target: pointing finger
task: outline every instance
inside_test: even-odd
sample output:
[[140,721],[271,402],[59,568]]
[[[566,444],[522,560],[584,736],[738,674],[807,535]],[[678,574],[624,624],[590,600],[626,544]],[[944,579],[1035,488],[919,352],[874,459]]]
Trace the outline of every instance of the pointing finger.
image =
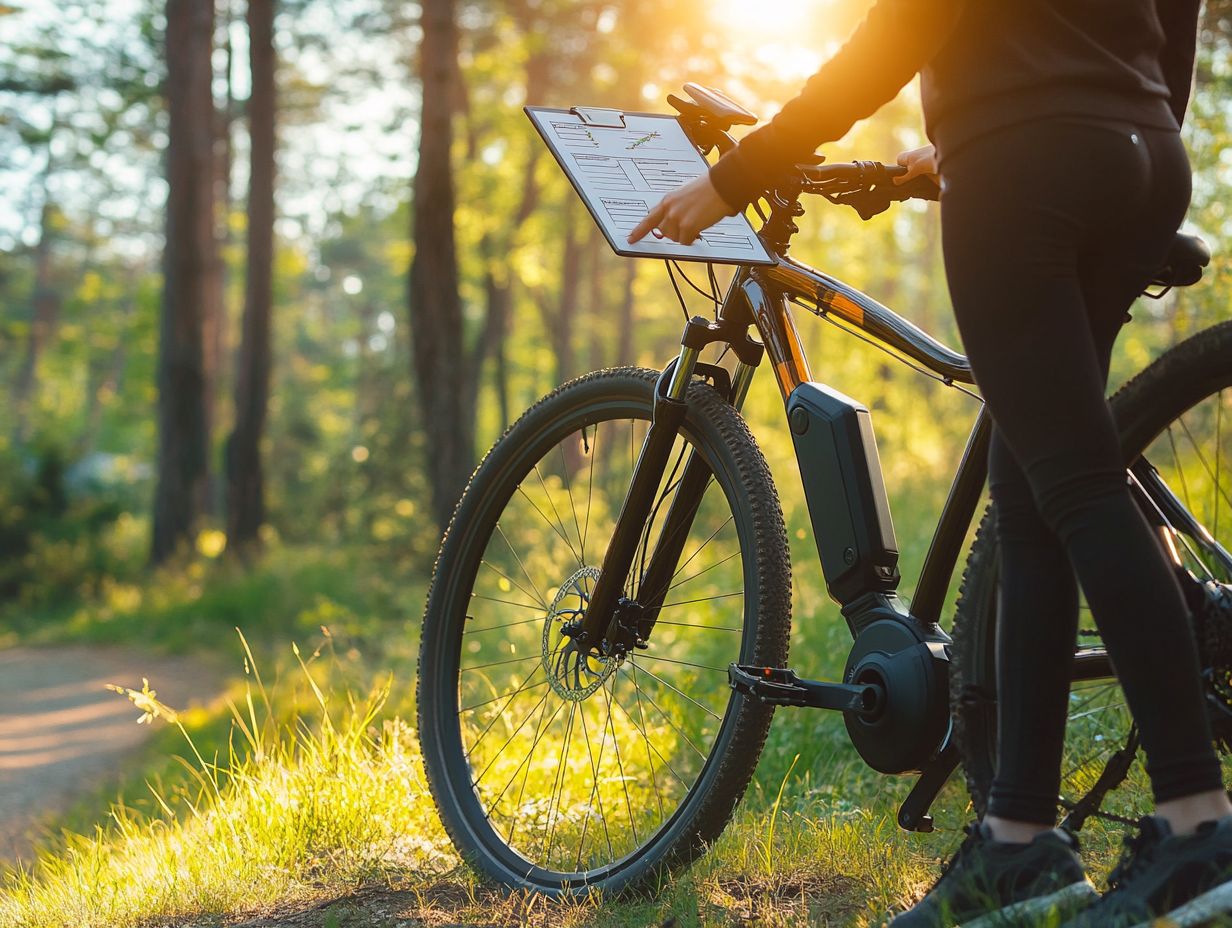
[[643,238],[660,223],[666,211],[664,204],[661,202],[651,209],[645,218],[632,230],[627,239],[629,244],[635,244]]

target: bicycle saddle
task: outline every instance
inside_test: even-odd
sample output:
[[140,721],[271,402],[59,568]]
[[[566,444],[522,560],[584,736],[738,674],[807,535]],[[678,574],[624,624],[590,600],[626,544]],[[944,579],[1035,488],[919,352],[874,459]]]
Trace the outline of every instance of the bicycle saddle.
[[1210,248],[1201,237],[1178,232],[1171,245],[1164,264],[1151,283],[1168,287],[1179,286],[1188,286],[1196,283],[1202,278],[1203,270],[1209,264],[1211,257]]

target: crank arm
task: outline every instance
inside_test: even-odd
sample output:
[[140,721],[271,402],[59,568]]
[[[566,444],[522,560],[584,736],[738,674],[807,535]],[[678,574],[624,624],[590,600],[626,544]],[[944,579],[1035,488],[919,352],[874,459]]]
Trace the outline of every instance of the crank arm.
[[897,818],[899,826],[905,830],[931,833],[934,829],[933,817],[927,813],[931,804],[960,761],[959,751],[951,735],[938,755],[924,767],[918,780],[900,806]]
[[762,667],[732,663],[728,666],[729,684],[732,689],[770,705],[828,709],[855,713],[865,716],[874,716],[884,703],[884,690],[879,686],[820,682],[801,679],[789,668]]

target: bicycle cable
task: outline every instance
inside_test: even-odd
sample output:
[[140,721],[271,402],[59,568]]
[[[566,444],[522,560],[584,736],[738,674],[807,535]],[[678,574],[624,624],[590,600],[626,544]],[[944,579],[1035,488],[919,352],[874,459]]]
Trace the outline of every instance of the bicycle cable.
[[884,353],[894,360],[927,377],[965,394],[982,403],[983,399],[980,395],[956,382],[952,378],[937,374],[857,330],[837,321],[825,310],[792,296],[790,301],[842,331],[857,338]]
[[687,325],[690,320],[687,302],[675,277],[671,260],[665,262],[670,282],[676,295]]
[[[692,289],[711,302],[714,306],[716,322],[718,313],[723,301],[719,291],[718,281],[714,269],[713,262],[706,262],[708,280],[712,290],[708,293],[691,280],[678,262],[669,259],[665,261],[672,284],[682,308],[686,321],[690,319],[686,301],[683,294],[676,281],[674,272],[678,272],[688,285]],[[723,348],[713,363],[720,364],[732,348],[730,344],[725,344]]]
[[717,305],[721,305],[721,300],[716,292],[717,288],[714,283],[714,275],[711,263],[707,261],[707,266],[712,285],[711,292],[707,292],[690,279],[678,262],[674,261],[670,261],[670,263],[680,275],[688,285],[693,290],[711,302]]

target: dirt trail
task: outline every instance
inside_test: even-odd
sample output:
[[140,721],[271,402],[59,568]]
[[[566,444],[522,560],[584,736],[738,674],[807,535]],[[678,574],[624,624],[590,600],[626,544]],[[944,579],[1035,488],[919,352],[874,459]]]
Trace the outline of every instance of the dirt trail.
[[151,726],[135,724],[140,714],[127,699],[105,688],[108,683],[140,690],[145,676],[161,702],[179,710],[210,702],[222,692],[223,677],[197,658],[154,655],[133,649],[108,647],[69,646],[40,648],[21,647],[0,651],[0,860],[11,862],[29,858],[40,824],[84,794],[116,780],[132,751],[151,733]]

